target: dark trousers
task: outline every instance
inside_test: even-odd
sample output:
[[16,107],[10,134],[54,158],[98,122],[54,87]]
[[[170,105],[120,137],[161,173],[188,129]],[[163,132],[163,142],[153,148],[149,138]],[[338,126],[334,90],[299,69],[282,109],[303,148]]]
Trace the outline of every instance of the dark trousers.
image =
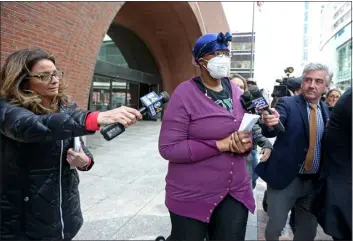
[[245,240],[245,236],[248,216],[248,209],[240,202],[229,195],[227,195],[219,205],[215,209],[208,224],[195,219],[181,216],[171,212],[170,213],[171,222],[172,226],[171,235],[167,240],[176,241],[203,241],[207,236],[209,240],[226,240],[228,241]]
[[255,171],[254,171],[259,162],[258,155],[258,153],[256,149],[251,151],[252,159],[252,187],[254,190],[256,186],[256,182],[258,178],[259,177]]
[[333,240],[336,241],[345,241],[352,240],[352,238],[350,237],[344,238],[344,239],[332,237]]
[[318,225],[315,216],[310,212],[312,203],[315,195],[313,182],[311,179],[307,179],[297,176],[285,189],[277,190],[268,186],[267,191],[267,203],[268,207],[267,213],[269,217],[265,232],[265,236],[266,240],[278,240],[282,230],[285,226],[288,214],[291,209],[295,206],[295,218],[294,222],[295,224],[294,241],[309,240],[307,241],[314,240],[316,234]]

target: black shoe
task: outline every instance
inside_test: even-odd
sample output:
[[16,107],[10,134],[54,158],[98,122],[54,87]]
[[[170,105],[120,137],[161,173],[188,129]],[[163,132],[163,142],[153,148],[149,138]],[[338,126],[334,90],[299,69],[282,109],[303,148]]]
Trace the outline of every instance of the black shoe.
[[154,240],[157,241],[166,241],[166,240],[163,236],[159,236]]

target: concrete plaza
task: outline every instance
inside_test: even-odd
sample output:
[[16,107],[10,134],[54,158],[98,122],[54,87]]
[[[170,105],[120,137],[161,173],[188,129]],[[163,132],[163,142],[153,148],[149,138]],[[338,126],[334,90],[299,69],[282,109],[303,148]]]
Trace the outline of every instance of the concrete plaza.
[[[123,134],[109,142],[105,141],[99,133],[86,137],[86,144],[92,152],[95,158],[95,164],[91,171],[80,173],[81,182],[80,189],[82,209],[85,222],[80,232],[74,239],[78,240],[103,240],[154,240],[158,235],[168,236],[170,232],[170,221],[168,212],[164,204],[165,188],[165,177],[167,170],[167,161],[161,158],[158,151],[158,138],[160,127],[160,122],[144,121],[127,129]],[[257,219],[255,215],[249,215],[248,230],[246,240],[257,240]]]
[[[161,158],[158,151],[158,138],[161,122],[143,121],[127,129],[123,134],[109,142],[105,141],[100,133],[86,137],[86,144],[95,157],[95,164],[90,172],[80,172],[80,189],[82,209],[85,221],[81,230],[75,238],[77,240],[153,240],[160,235],[167,237],[170,232],[170,221],[168,212],[164,204],[165,188],[165,177],[167,170],[167,161]],[[261,205],[266,184],[261,180],[259,180],[254,194],[257,202],[257,208],[254,215],[250,214],[246,234],[246,240],[264,240],[264,229],[268,218]],[[280,240],[292,240],[293,236],[288,224],[284,230]],[[330,240],[319,227],[316,240]]]

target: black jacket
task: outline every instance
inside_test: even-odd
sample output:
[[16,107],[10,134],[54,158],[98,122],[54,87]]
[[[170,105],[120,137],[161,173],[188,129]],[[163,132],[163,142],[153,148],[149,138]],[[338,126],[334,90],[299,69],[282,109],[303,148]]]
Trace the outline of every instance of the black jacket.
[[267,138],[262,135],[262,131],[261,127],[257,124],[255,124],[252,130],[253,145],[253,149],[257,150],[257,146],[259,146],[262,148],[266,148],[273,149],[272,143]]
[[[76,110],[78,105],[62,106],[62,113],[57,113],[42,115],[37,115],[27,109],[11,105],[4,100],[0,100],[0,131],[1,211],[1,240],[42,239],[56,240],[63,239],[71,239],[76,235],[83,223],[83,219],[80,207],[80,201],[78,189],[79,177],[76,169],[71,169],[66,160],[67,150],[73,147],[73,137],[95,133],[85,130],[85,119],[89,112]],[[83,150],[91,159],[92,163],[88,169],[93,166],[93,157],[86,147],[82,146]]]
[[332,109],[326,132],[325,141],[325,146],[320,176],[316,186],[317,190],[317,195],[313,205],[312,211],[317,218],[325,233],[339,239],[346,240],[352,240],[352,89],[350,88],[343,94]]

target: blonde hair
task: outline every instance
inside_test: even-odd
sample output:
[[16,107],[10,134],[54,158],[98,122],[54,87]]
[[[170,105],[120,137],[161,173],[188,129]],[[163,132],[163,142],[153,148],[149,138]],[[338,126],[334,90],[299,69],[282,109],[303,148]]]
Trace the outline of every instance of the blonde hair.
[[242,80],[244,87],[244,91],[248,90],[248,88],[247,79],[242,76],[242,75],[235,73],[234,75],[233,73],[232,80],[236,78],[240,79],[241,80]]
[[52,61],[55,65],[55,61],[54,57],[49,55],[40,49],[22,49],[11,54],[7,59],[1,73],[1,88],[0,97],[1,97],[7,100],[12,104],[26,108],[37,114],[44,114],[58,112],[60,104],[68,104],[68,96],[63,92],[67,87],[63,80],[60,80],[58,93],[52,100],[49,107],[45,107],[42,103],[43,100],[41,96],[33,92],[26,91],[28,88],[28,77],[31,70],[35,64],[44,59]]

